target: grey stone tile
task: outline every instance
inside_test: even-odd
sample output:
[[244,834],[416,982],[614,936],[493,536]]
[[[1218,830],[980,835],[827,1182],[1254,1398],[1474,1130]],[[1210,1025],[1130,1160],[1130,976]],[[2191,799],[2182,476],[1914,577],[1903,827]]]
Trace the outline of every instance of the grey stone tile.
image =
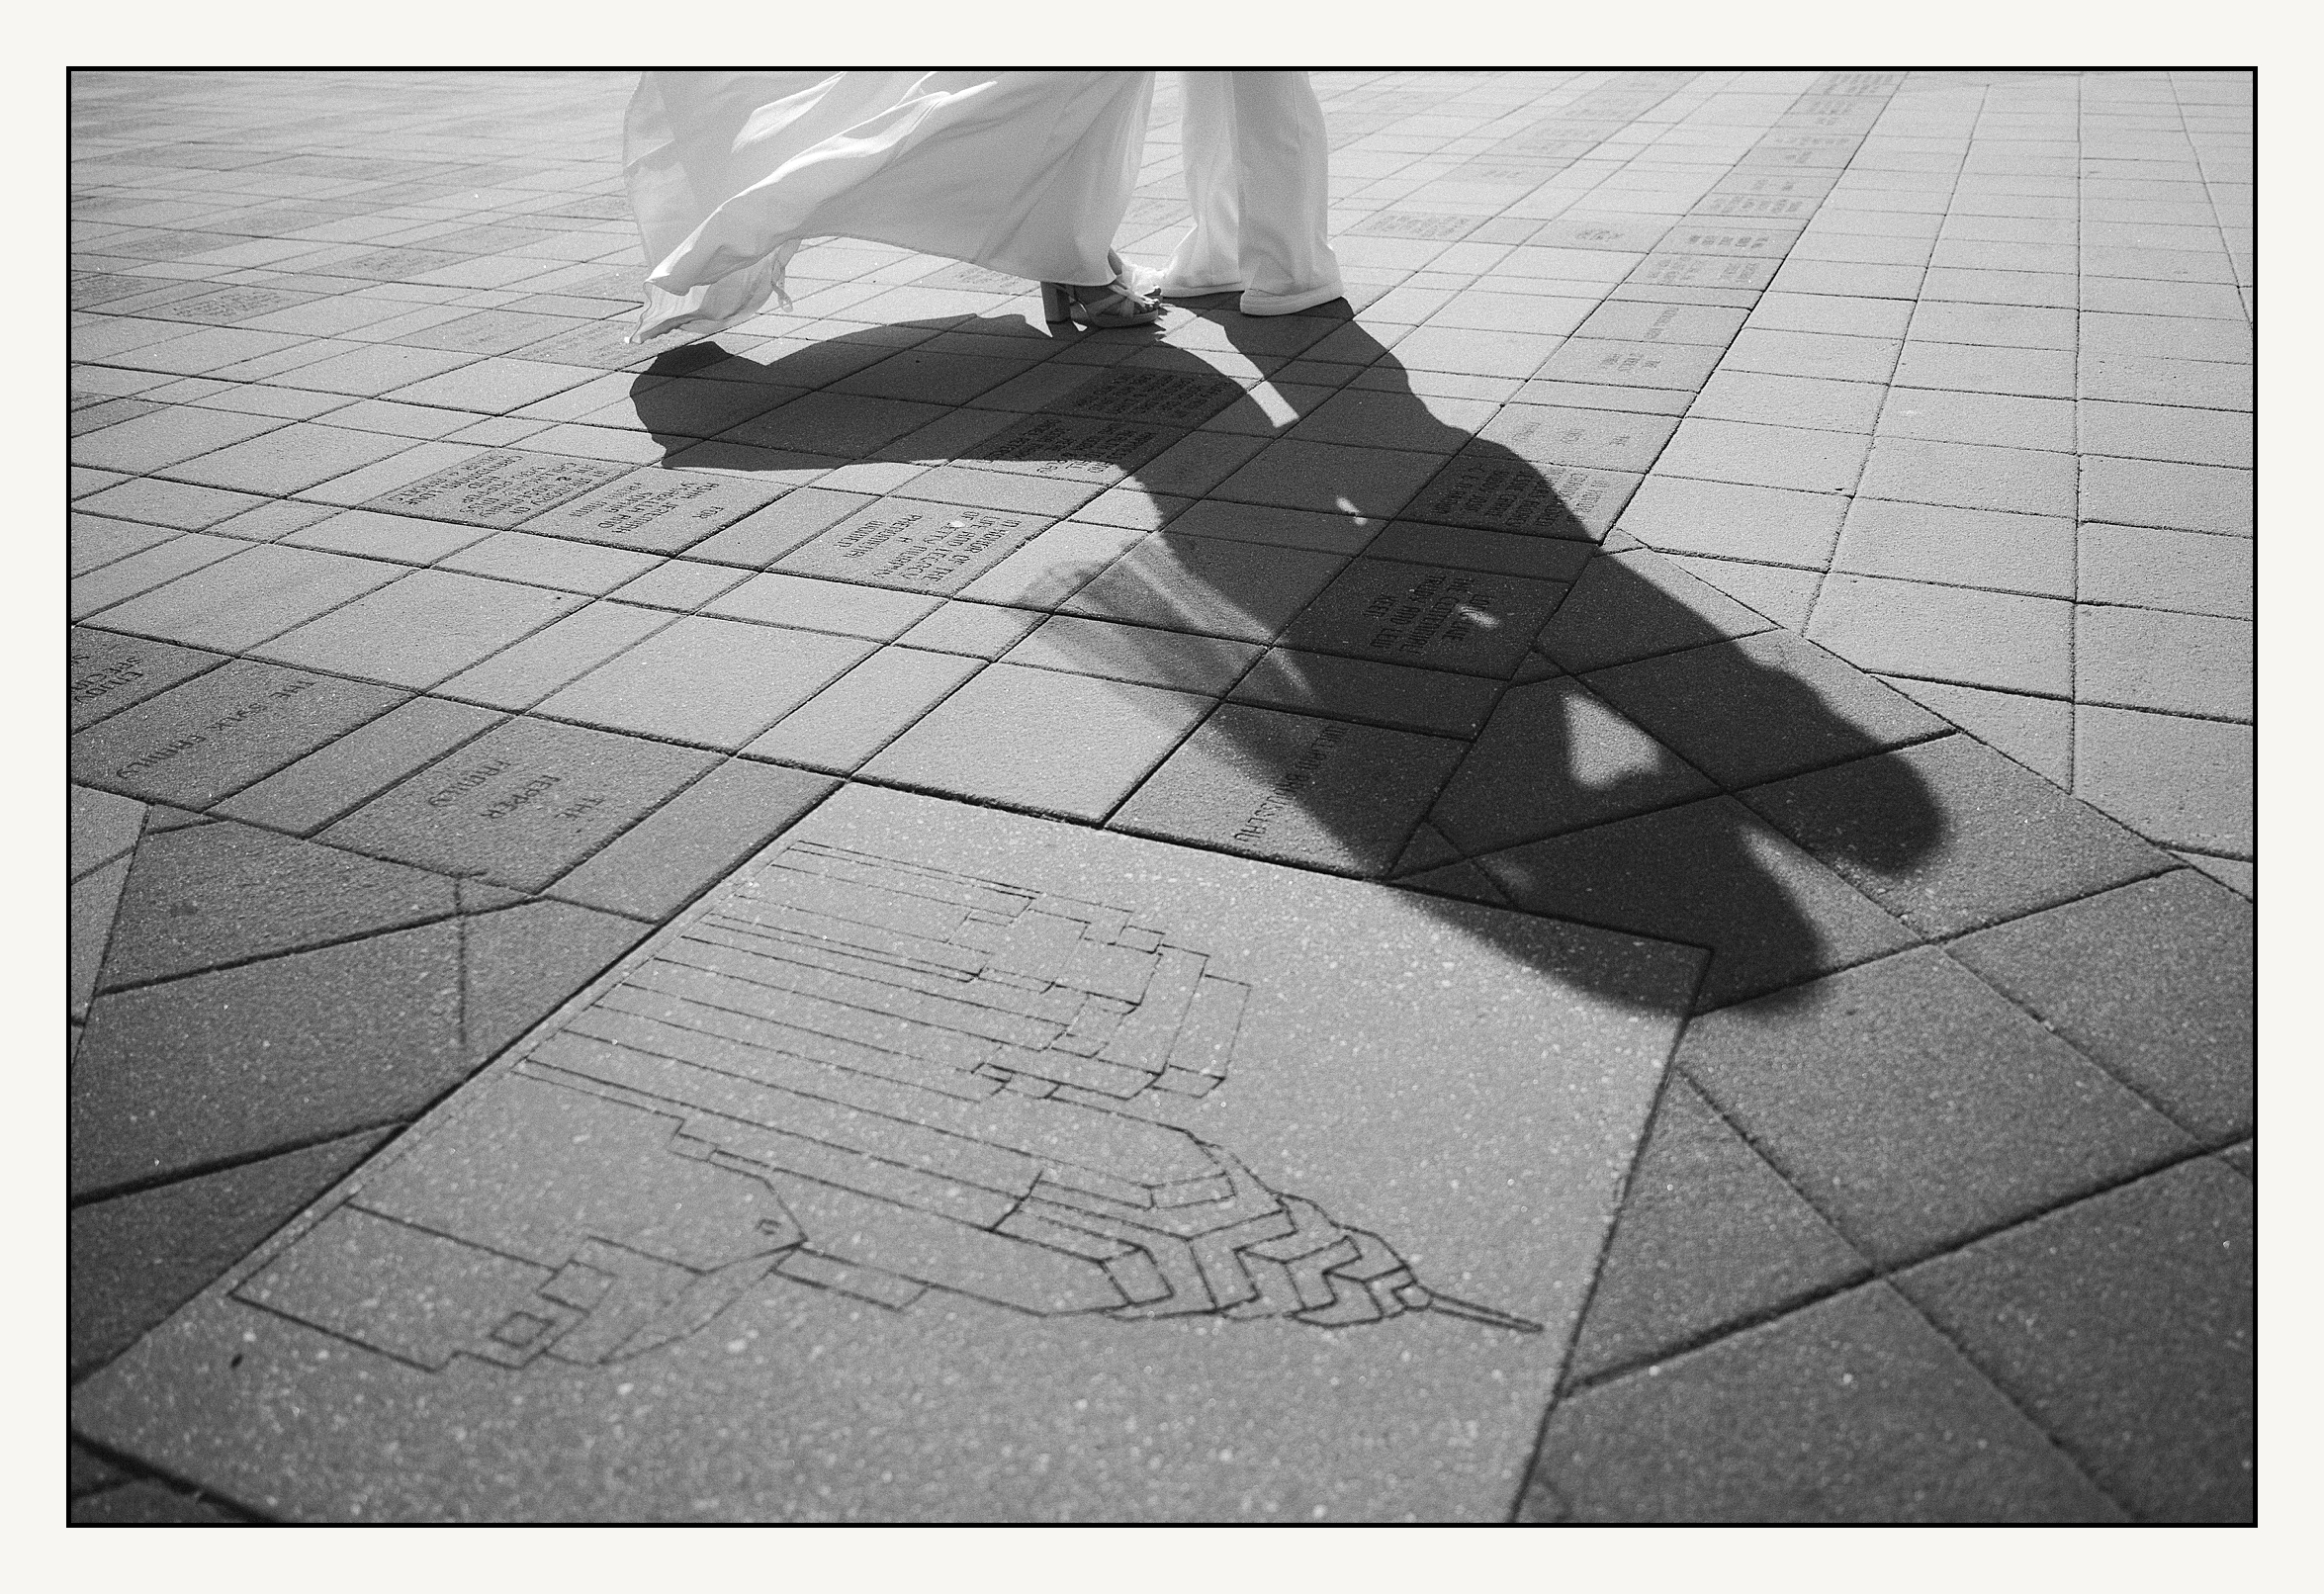
[[2157,528],[2087,523],[2080,528],[2078,595],[2086,602],[2119,604],[2244,619],[2252,618],[2257,596],[2252,540]]
[[440,570],[417,571],[258,647],[256,654],[278,662],[422,689],[451,676],[576,608],[584,600],[575,595]]
[[2077,596],[2075,526],[2069,517],[2023,514],[1858,497],[1850,505],[1831,567],[1835,572],[1985,588],[2066,600]]
[[1514,686],[1503,695],[1460,769],[1427,814],[1435,829],[1468,855],[1504,847],[1706,795],[1716,790],[1713,783],[1569,677],[1555,677]]
[[1113,829],[1339,872],[1377,876],[1387,869],[1461,756],[1462,746],[1446,739],[1234,703],[1218,709],[1124,802],[1110,822]]
[[216,813],[305,836],[415,769],[498,722],[500,715],[430,697],[416,697],[216,806]]
[[2002,592],[1836,574],[1827,579],[1808,633],[1812,639],[1864,670],[1938,679],[1995,689],[2068,697],[2072,694],[2071,602]]
[[68,514],[67,544],[69,576],[76,577],[159,544],[175,540],[171,530],[108,519],[75,511]]
[[151,1479],[139,1478],[73,1500],[68,1510],[68,1521],[74,1526],[178,1526],[197,1527],[241,1525],[253,1520],[221,1504]]
[[928,594],[954,595],[1043,531],[1048,523],[1033,515],[996,512],[953,504],[891,497],[848,517],[796,547],[777,561],[780,571]]
[[732,750],[747,744],[866,656],[872,648],[862,640],[706,616],[683,617],[566,685],[538,705],[537,713],[638,734]]
[[2116,524],[2161,527],[2250,537],[2254,529],[2254,485],[2251,471],[2092,455],[2082,460],[2081,508],[2083,518]]
[[1565,339],[1539,367],[1539,376],[1550,381],[1690,392],[1699,389],[1722,360],[1719,348],[1682,343],[1609,339],[1577,336]]
[[1654,655],[1748,635],[1768,628],[1769,621],[1660,555],[1641,550],[1591,560],[1539,638],[1537,648],[1567,670],[1583,671]]
[[1868,1265],[1735,1131],[1683,1077],[1668,1079],[1637,1162],[1577,1340],[1565,1381],[1586,1381],[1695,1343],[1727,1326],[1761,1319],[1864,1276]]
[[672,554],[689,548],[780,497],[786,487],[732,477],[679,471],[645,471],[604,484],[525,523],[531,532],[652,554]]
[[1857,490],[1863,495],[1917,502],[2033,514],[2072,515],[2076,509],[2075,467],[2071,456],[2029,448],[1982,446],[1885,435],[1877,439]]
[[1723,370],[1712,375],[1689,414],[1710,419],[1759,422],[1868,434],[1874,430],[1885,391],[1881,384]]
[[1405,516],[1414,521],[1590,541],[1602,539],[1641,482],[1631,473],[1564,466],[1535,466],[1494,444],[1479,442],[1449,461],[1405,506]]
[[1658,473],[1824,493],[1843,492],[1853,487],[1871,446],[1870,439],[1848,432],[1690,417],[1682,423],[1654,466]]
[[2074,706],[2068,701],[1939,681],[1885,675],[1879,678],[1916,702],[1946,719],[1997,752],[2062,787],[2071,788],[2073,775]]
[[1589,672],[1584,682],[1689,761],[1731,789],[1874,753],[1939,733],[1944,724],[1899,695],[1789,633],[1775,630]]
[[1391,518],[1436,471],[1441,463],[1435,455],[1374,445],[1361,447],[1287,439],[1274,442],[1212,490],[1223,499],[1328,511],[1344,500],[1368,518]]
[[779,571],[749,577],[705,606],[711,615],[797,630],[810,630],[879,641],[894,639],[938,608],[938,600],[929,595],[795,575]]
[[1395,342],[1395,358],[1400,365],[1416,370],[1438,370],[1521,378],[1530,377],[1572,344],[1557,336],[1537,332],[1431,325],[1420,327]]
[[989,660],[998,659],[1046,617],[1039,611],[986,603],[954,600],[943,603],[906,631],[899,640],[912,648],[962,655]]
[[1482,677],[1278,647],[1267,652],[1232,688],[1231,701],[1442,736],[1472,737],[1481,728],[1500,688]]
[[1591,547],[1582,541],[1398,520],[1378,533],[1365,550],[1372,558],[1456,568],[1562,583],[1570,582],[1594,555]]
[[1644,483],[1621,515],[1618,527],[1655,550],[1824,569],[1830,562],[1847,506],[1844,495],[1656,476]]
[[1500,445],[1536,467],[1564,466],[1641,474],[1651,468],[1674,429],[1674,421],[1665,416],[1573,406],[1515,402],[1504,405],[1475,434],[1480,441]]
[[416,772],[321,833],[322,841],[451,875],[476,876],[522,890],[540,890],[720,760],[711,754],[546,721],[517,718]]
[[[1165,517],[1146,514],[1108,523],[1135,530],[1155,530],[1166,524],[1174,532],[1347,556],[1359,553],[1380,534],[1378,521],[1341,512],[1324,512],[1205,499],[1186,506],[1181,513]],[[1082,511],[1082,520],[1095,518],[1103,506],[1095,503]]]
[[1879,422],[1880,436],[2073,453],[2077,439],[2075,406],[2066,400],[2000,394],[1893,387]]
[[184,530],[206,530],[264,501],[244,494],[146,477],[111,487],[78,501],[80,510],[145,524]]
[[2117,1523],[2124,1514],[1884,1284],[1873,1283],[1677,1360],[1561,1400],[1546,1421],[1536,1470],[1517,1512],[1520,1521],[1590,1523]]
[[334,1184],[387,1138],[388,1131],[376,1129],[76,1208],[68,1218],[68,1359],[75,1373],[100,1366],[167,1316]]
[[627,474],[624,467],[564,456],[503,449],[462,453],[442,467],[392,485],[381,482],[357,499],[361,507],[383,512],[500,528],[515,527]]
[[1051,616],[1002,657],[1011,664],[1031,665],[1216,696],[1225,693],[1266,650],[1257,644],[1199,636],[1068,615]]
[[177,479],[259,495],[280,496],[304,490],[401,454],[412,447],[411,440],[302,421],[169,467],[168,474]]
[[2075,794],[2163,844],[2249,858],[2254,848],[2254,738],[2250,726],[2084,704],[2076,707]]
[[72,740],[68,759],[75,780],[146,799],[197,810],[277,770],[400,703],[407,694],[387,688],[334,679],[258,661],[234,660],[124,711]]
[[694,559],[764,569],[830,527],[875,501],[867,494],[810,487],[797,489],[688,548],[688,556]]
[[1598,307],[1577,329],[1584,338],[1653,343],[1680,343],[1724,347],[1744,324],[1746,311],[1719,307],[1608,300]]
[[1343,558],[1307,551],[1165,532],[1146,536],[1059,606],[1069,612],[1173,630],[1183,630],[1264,644],[1272,642],[1347,564]]
[[108,624],[188,644],[230,652],[241,652],[406,575],[402,566],[316,551],[261,544],[249,546],[107,611]]
[[188,574],[231,557],[249,546],[232,538],[195,533],[172,536],[71,578],[68,594],[68,611],[75,622],[171,582]]
[[738,759],[719,765],[563,878],[555,888],[559,896],[589,907],[655,922],[664,920],[784,829],[834,789],[837,783],[828,777]]
[[[2249,470],[2255,462],[2255,438],[2251,416],[2219,410],[2086,399],[2080,404],[2081,448],[2091,454]],[[90,507],[99,508],[99,500],[90,500]]]
[[2076,697],[2080,702],[2247,721],[2254,712],[2254,634],[2250,621],[2212,616],[2085,604],[2076,609]]
[[1766,293],[1749,311],[1750,324],[1770,330],[1823,332],[1893,339],[1903,339],[1914,316],[1913,305],[1888,298],[1851,297],[1818,294]]
[[2085,354],[2078,368],[2078,393],[2083,398],[2209,408],[2249,412],[2254,406],[2254,375],[2252,366],[2234,362],[2182,360],[2135,353],[2112,355]]
[[2251,905],[2192,871],[2179,870],[1966,936],[1949,947],[1950,952],[2206,1143],[2250,1134],[2255,1105],[2255,922]]
[[1208,697],[997,663],[982,671],[869,761],[862,773],[876,779],[1091,820],[1104,820],[1210,708]]
[[494,579],[496,585],[515,581],[576,594],[602,595],[637,578],[660,564],[660,556],[534,535],[528,532],[498,531],[469,543],[438,561],[439,570]]
[[375,397],[405,388],[470,364],[477,358],[474,352],[438,350],[383,342],[332,354],[272,375],[272,381],[284,386],[358,397]]
[[[1288,434],[1288,441],[1447,454],[1466,444],[1474,432],[1493,415],[1496,405],[1490,399],[1433,397],[1421,394],[1342,388],[1299,411]],[[1287,383],[1279,374],[1262,393],[1272,393],[1271,407],[1293,394],[1303,399],[1318,392]],[[1279,423],[1270,413],[1249,415],[1250,428],[1272,433]],[[1210,422],[1213,428],[1239,419],[1235,411]]]
[[131,866],[131,859],[124,854],[73,881],[68,890],[66,936],[66,972],[68,1017],[74,1019],[84,1018],[97,984],[116,922],[119,903]]
[[1896,1284],[2074,1459],[2142,1522],[2250,1523],[2255,1519],[2256,1321],[2252,1185],[2203,1158],[2151,1176],[1902,1274]]
[[1918,338],[1905,344],[1893,378],[1902,387],[2023,396],[2056,399],[2073,398],[2077,391],[2077,360],[2071,347],[2061,348],[1924,341]]
[[1286,646],[1409,665],[1507,678],[1564,592],[1563,585],[1494,574],[1385,560],[1360,559],[1348,563],[1281,634]]
[[1678,1065],[1827,1217],[1873,1262],[1890,1267],[1929,1255],[2183,1155],[2194,1145],[2179,1128],[1983,982],[1935,949],[1922,948],[1829,976],[1807,987],[1699,1018],[1691,1024]]
[[1695,1002],[1698,1012],[1713,1009],[1913,944],[1912,932],[1731,799],[1719,798],[1638,816],[1489,854],[1475,860],[1516,908],[1712,949],[1712,962]]
[[1741,797],[1754,810],[1924,936],[1947,936],[2171,867],[2170,857],[1969,737],[1950,736],[1746,791]]
[[1910,335],[1917,342],[1959,345],[2074,351],[2078,340],[2077,316],[2072,310],[1932,300],[1921,303],[1913,311]]
[[2253,329],[2240,321],[2214,318],[2084,311],[2080,317],[2080,344],[2085,353],[2101,356],[2130,355],[2139,357],[2221,362],[2249,362],[2253,355]]
[[1853,337],[1845,334],[1784,331],[1746,327],[1734,341],[1719,364],[1725,370],[1875,384],[1888,381],[1896,366],[1901,342],[1890,338]]
[[143,829],[145,805],[111,792],[73,784],[68,797],[68,878],[76,879],[133,848]]
[[223,662],[221,656],[90,627],[74,627],[68,637],[69,729],[76,733],[103,719],[149,698]]
[[456,699],[507,709],[529,709],[562,686],[671,622],[668,613],[611,601],[587,604],[442,683],[434,690]]
[[874,653],[748,745],[744,751],[751,755],[844,773],[850,772],[977,672],[981,665],[968,658],[892,646]]

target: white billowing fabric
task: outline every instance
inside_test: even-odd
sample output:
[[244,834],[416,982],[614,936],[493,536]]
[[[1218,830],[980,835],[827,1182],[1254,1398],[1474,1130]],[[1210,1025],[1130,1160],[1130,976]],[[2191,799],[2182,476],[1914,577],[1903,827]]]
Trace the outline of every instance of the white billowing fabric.
[[1345,290],[1328,236],[1328,141],[1320,106],[1305,71],[1185,72],[1184,160],[1195,227],[1179,245],[1157,283],[1163,294],[1183,297],[1241,290],[1240,310],[1250,314],[1288,314],[1341,297]]
[[1136,179],[1153,83],[1151,72],[901,70],[836,72],[650,72],[643,75],[625,124],[625,177],[651,268],[637,342],[671,331],[702,337],[745,319],[782,291],[786,265],[803,241],[824,236],[854,237],[954,258],[1032,280],[1096,286],[1115,279],[1106,255]]

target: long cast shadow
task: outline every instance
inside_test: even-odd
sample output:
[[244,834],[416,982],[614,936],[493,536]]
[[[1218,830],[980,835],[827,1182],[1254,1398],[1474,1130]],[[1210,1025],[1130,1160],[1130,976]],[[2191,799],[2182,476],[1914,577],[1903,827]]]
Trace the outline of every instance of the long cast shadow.
[[[1941,723],[1608,528],[1676,420],[1663,414],[1433,398],[1340,306],[1336,314],[1258,319],[1207,307],[1152,333],[1090,334],[1059,350],[1016,317],[963,315],[873,327],[758,360],[707,342],[666,352],[633,381],[631,402],[671,466],[802,477],[859,462],[937,466],[894,488],[896,497],[1086,525],[1138,520],[1140,495],[1178,511],[1155,531],[1093,532],[1098,549],[1045,560],[1040,536],[999,563],[1016,584],[995,584],[990,560],[945,582],[894,584],[1055,611],[1003,659],[1193,694],[1215,703],[1109,821],[1117,829],[1410,886],[1472,933],[1493,936],[1495,921],[1463,904],[1506,906],[1712,950],[1696,1010],[1797,987],[1815,974],[1907,943],[1905,932],[1735,795],[1939,734]],[[1944,825],[1921,777],[1893,757],[1865,765],[1856,822],[1819,839],[1827,863],[1893,871],[1936,846]],[[1332,361],[1362,367],[1346,385],[1300,384],[1296,360],[1326,337]],[[1643,1006],[1661,1006],[1611,965],[1560,972]],[[814,529],[760,567],[820,575]],[[1041,800],[968,793],[1038,810]]]

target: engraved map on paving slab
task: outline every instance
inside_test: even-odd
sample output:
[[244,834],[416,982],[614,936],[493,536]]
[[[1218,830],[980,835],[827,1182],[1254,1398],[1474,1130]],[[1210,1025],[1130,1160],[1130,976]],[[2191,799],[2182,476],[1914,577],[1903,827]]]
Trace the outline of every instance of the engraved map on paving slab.
[[1665,944],[907,794],[852,788],[794,828],[80,1393],[82,1430],[257,1509],[294,1518],[1492,1520],[1509,1508],[1699,963],[1699,953]]

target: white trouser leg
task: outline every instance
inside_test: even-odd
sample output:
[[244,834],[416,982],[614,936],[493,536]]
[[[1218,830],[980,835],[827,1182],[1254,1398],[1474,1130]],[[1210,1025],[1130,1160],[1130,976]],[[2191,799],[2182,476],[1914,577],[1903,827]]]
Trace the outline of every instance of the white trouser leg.
[[1304,71],[1189,72],[1185,75],[1184,162],[1195,226],[1174,254],[1162,280],[1163,292],[1187,297],[1242,289],[1241,310],[1253,314],[1287,314],[1340,297],[1344,290],[1327,234],[1328,147],[1322,112]]

